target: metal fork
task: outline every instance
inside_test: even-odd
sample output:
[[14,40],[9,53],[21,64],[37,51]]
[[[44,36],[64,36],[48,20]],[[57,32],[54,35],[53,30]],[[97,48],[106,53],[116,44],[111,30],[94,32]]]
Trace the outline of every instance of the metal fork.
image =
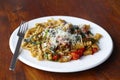
[[22,21],[19,28],[17,35],[19,37],[16,47],[15,51],[13,55],[9,69],[9,70],[13,70],[14,72],[16,61],[17,63],[17,59],[19,55],[19,51],[21,44],[23,37],[24,39],[25,32],[26,32],[28,28],[28,24]]

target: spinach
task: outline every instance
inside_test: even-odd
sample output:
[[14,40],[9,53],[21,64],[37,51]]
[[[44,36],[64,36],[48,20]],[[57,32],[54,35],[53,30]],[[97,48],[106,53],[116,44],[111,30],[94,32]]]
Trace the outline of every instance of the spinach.
[[36,45],[43,43],[41,41],[37,41],[37,42],[31,40],[31,38],[26,38],[28,39],[24,39],[24,42],[30,43]]
[[87,35],[88,34],[94,35],[93,34],[91,31],[87,31]]
[[46,30],[45,33],[44,38],[46,38],[48,33],[48,30]]
[[48,57],[48,53],[44,53],[44,57],[47,61]]
[[84,38],[86,37],[84,33],[80,32],[82,33],[80,33],[83,39]]

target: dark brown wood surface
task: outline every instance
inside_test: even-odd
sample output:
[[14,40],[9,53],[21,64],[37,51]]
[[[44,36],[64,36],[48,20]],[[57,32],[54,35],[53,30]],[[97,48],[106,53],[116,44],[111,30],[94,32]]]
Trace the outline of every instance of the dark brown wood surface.
[[[0,80],[120,80],[120,0],[0,0]],[[51,16],[54,15],[60,15],[73,16],[86,19],[96,23],[104,28],[111,36],[113,40],[114,44],[114,48],[112,54],[108,60],[102,64],[92,69],[80,72],[72,73],[53,73],[35,69],[19,61],[17,63],[16,68],[14,72],[9,70],[10,61],[12,57],[12,54],[9,47],[9,40],[10,36],[20,23],[22,19],[23,20],[28,21],[32,19],[41,17],[46,16]]]

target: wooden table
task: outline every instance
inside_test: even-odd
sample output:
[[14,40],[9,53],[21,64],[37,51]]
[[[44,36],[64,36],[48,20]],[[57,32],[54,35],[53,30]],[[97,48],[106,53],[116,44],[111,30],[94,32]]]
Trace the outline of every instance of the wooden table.
[[[0,0],[0,80],[120,80],[120,33],[120,0]],[[41,17],[45,16],[49,16],[53,15],[62,15],[73,16],[83,18],[89,20],[98,24],[102,26],[111,36],[114,42],[114,49],[110,58],[105,62],[99,66],[96,67],[92,69],[80,72],[72,73],[55,73],[38,70],[26,65],[19,61],[17,62],[16,69],[14,72],[9,70],[10,61],[12,57],[12,54],[9,47],[9,40],[10,36],[20,23],[22,19],[27,21],[32,19]]]

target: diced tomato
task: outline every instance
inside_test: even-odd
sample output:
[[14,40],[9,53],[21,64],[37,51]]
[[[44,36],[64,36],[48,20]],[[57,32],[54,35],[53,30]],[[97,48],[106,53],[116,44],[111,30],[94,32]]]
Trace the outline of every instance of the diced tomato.
[[84,51],[85,51],[85,48],[81,48],[81,49],[76,50],[78,51],[71,52],[72,58],[73,60],[77,60],[78,59],[82,56]]
[[77,51],[80,57],[82,56],[84,51],[85,51],[85,48],[80,48],[82,49],[78,49]]
[[92,48],[92,54],[93,54],[98,51],[98,48]]
[[80,58],[79,54],[77,53],[79,52],[71,52],[72,58],[74,60],[76,60]]
[[54,61],[58,60],[59,56],[57,55],[53,55],[53,59]]

